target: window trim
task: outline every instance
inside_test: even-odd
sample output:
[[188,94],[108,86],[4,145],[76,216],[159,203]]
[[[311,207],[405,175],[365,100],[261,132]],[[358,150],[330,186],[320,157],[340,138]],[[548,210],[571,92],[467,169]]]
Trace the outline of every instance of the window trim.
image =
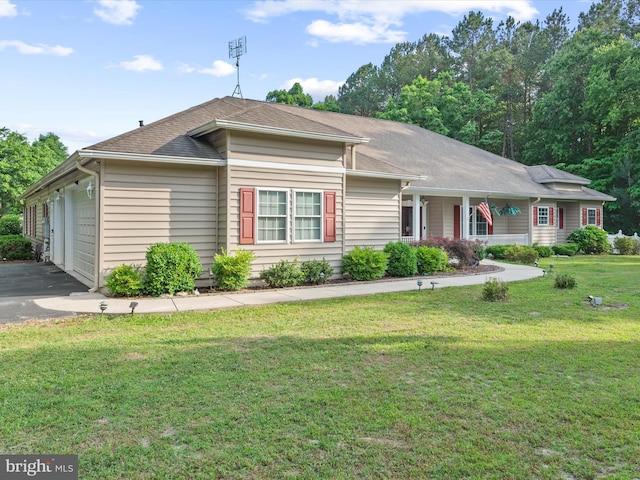
[[[256,201],[255,244],[286,244],[290,243],[290,190],[281,188],[256,188]],[[285,195],[286,214],[274,216],[272,215],[260,215],[260,192],[283,192]],[[260,240],[260,218],[285,218],[285,238],[282,240]]]
[[[546,227],[551,225],[550,222],[550,209],[553,207],[545,206],[538,206],[537,209],[537,220],[536,224],[537,226]],[[546,211],[546,215],[541,215],[541,211],[544,209]],[[540,221],[543,217],[545,219],[544,223]]]
[[[292,208],[291,215],[292,243],[324,243],[324,221],[325,215],[324,194],[324,190],[310,189],[292,189]],[[320,212],[318,216],[298,215],[296,213],[297,193],[311,193],[319,195],[320,205]],[[318,218],[320,227],[318,239],[296,239],[296,218]]]
[[[470,235],[475,236],[489,236],[489,225],[486,219],[478,210],[475,206],[469,206],[469,229]],[[485,225],[484,229],[486,233],[478,233],[478,225]]]

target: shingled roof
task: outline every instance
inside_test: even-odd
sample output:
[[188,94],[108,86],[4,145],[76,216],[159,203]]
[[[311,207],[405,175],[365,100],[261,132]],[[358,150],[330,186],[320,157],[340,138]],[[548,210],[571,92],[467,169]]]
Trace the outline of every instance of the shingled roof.
[[[497,196],[543,197],[602,200],[607,201],[615,198],[587,188],[589,180],[549,167],[529,167],[414,125],[372,118],[355,116],[266,102],[229,97],[210,101],[91,146],[85,150],[187,157],[218,160],[222,159],[220,153],[203,139],[189,133],[215,121],[223,121],[252,126],[341,137],[365,138],[369,141],[357,145],[356,168],[360,172],[406,173],[427,178],[412,183],[412,187],[429,192],[455,195],[466,192]],[[546,185],[553,182],[563,182],[582,185],[580,194],[558,191]]]

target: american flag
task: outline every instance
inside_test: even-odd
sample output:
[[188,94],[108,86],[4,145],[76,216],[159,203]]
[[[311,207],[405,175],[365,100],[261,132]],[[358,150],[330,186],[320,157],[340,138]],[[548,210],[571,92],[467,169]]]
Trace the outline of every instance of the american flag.
[[486,220],[488,224],[488,225],[492,225],[492,217],[490,208],[486,200],[480,203],[477,207],[481,214]]

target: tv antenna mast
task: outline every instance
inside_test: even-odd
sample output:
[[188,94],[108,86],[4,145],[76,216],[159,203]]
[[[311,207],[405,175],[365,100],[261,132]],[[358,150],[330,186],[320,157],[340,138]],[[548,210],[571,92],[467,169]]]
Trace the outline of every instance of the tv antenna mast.
[[246,36],[244,36],[239,38],[228,43],[229,47],[229,58],[236,58],[237,83],[232,96],[234,98],[237,92],[239,97],[243,98],[240,86],[239,65],[239,58],[247,52]]

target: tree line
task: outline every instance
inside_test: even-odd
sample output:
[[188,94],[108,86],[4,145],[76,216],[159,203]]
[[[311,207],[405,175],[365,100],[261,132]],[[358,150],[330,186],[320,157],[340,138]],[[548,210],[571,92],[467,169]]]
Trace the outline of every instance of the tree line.
[[593,188],[614,195],[619,200],[606,204],[605,228],[610,231],[622,230],[630,234],[640,228],[640,0],[601,0],[579,15],[577,26],[571,31],[568,17],[560,7],[541,20],[518,22],[510,18],[497,24],[480,12],[469,12],[456,26],[449,37],[429,33],[416,41],[396,44],[379,65],[369,63],[358,68],[339,89],[338,96],[329,96],[316,104],[298,83],[289,91],[277,90],[268,93],[266,100],[369,117],[375,117],[415,124],[528,165],[545,164],[591,179]]

